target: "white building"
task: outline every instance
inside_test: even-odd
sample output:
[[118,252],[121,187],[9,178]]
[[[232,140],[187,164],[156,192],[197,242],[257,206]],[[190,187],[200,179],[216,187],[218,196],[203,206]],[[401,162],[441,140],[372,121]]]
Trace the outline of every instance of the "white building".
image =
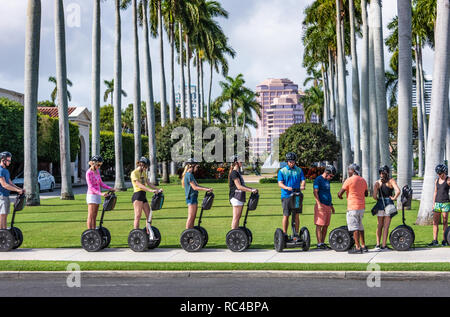
[[[196,85],[191,85],[190,91],[192,103],[192,117],[195,118],[197,117],[197,102]],[[175,96],[176,107],[179,107],[181,110],[181,99],[180,86],[178,86],[178,91]],[[187,109],[188,103],[188,99],[189,94],[187,85],[185,85],[185,105],[186,109]],[[186,117],[187,115],[187,110],[186,111]]]
[[[425,94],[424,98],[425,102],[425,111],[428,116],[430,113],[431,100],[432,86],[432,76],[428,75],[425,75],[424,88]],[[416,84],[417,83],[413,82],[412,91],[412,103],[413,107],[417,107],[416,100]]]

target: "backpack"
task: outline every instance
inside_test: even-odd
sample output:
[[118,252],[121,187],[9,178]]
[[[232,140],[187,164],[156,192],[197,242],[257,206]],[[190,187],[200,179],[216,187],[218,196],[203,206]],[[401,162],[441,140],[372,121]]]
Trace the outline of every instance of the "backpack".
[[19,211],[23,210],[25,203],[25,194],[20,194],[22,195],[17,195],[14,204],[14,209],[15,211]]
[[301,213],[302,211],[302,207],[303,195],[300,191],[296,192],[295,191],[290,195],[289,200],[289,208],[291,212],[296,213]]
[[202,203],[202,209],[205,210],[209,210],[213,207],[212,206],[214,199],[215,196],[214,195],[212,192],[207,192],[205,195],[205,196]]
[[252,193],[249,199],[248,204],[248,210],[251,211],[256,210],[259,200],[259,194],[257,193]]
[[164,196],[162,192],[156,193],[158,194],[153,195],[151,202],[151,209],[154,211],[162,209],[164,201]]
[[114,193],[110,193],[110,195],[106,196],[103,205],[103,210],[106,211],[112,211],[116,205],[117,197]]

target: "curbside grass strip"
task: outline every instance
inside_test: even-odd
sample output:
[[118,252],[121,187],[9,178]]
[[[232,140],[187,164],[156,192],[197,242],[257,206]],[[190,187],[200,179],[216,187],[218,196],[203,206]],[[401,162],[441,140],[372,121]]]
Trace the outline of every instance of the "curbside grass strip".
[[[224,278],[230,277],[237,278],[299,278],[332,279],[366,280],[374,272],[368,271],[269,271],[81,271],[82,278],[107,278],[111,277],[136,278]],[[407,271],[385,272],[375,272],[379,274],[381,279],[390,280],[428,280],[433,279],[450,280],[450,272],[437,272]],[[4,271],[0,273],[0,278],[16,279],[37,278],[65,278],[73,272],[59,271]]]

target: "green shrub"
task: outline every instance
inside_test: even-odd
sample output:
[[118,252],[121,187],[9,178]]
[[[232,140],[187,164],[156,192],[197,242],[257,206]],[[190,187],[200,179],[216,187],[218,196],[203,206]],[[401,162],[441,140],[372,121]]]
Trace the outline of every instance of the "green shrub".
[[273,177],[271,178],[261,178],[259,181],[260,184],[277,183],[278,183],[277,177]]

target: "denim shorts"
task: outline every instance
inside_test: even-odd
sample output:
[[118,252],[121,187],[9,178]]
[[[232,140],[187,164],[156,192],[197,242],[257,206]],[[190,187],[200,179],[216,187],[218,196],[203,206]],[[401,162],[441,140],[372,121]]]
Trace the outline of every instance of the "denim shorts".
[[198,193],[194,193],[196,194],[191,195],[186,198],[186,201],[187,205],[198,205]]

